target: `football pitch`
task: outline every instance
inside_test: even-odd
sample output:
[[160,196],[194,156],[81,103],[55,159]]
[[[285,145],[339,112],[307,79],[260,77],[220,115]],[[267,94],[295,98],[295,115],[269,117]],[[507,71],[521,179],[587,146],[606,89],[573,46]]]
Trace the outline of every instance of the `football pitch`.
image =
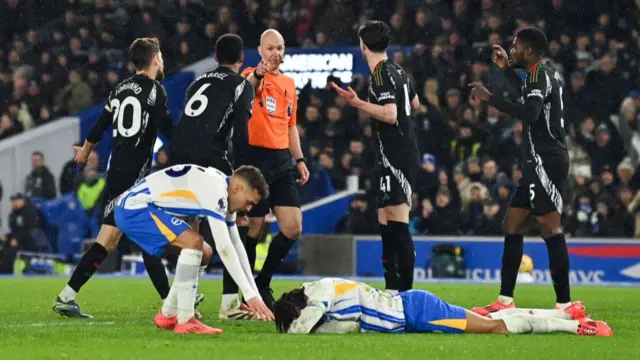
[[[155,329],[152,319],[161,304],[149,280],[144,278],[97,278],[89,281],[77,299],[84,311],[94,316],[92,320],[62,318],[51,311],[53,300],[66,282],[66,278],[0,278],[0,359],[264,359],[429,359],[470,359],[474,360],[519,359],[599,359],[638,359],[640,351],[640,288],[606,287],[573,287],[573,299],[584,301],[592,317],[609,323],[615,334],[610,338],[580,337],[566,334],[531,335],[360,334],[340,335],[289,335],[276,333],[274,323],[242,322],[223,322],[216,320],[221,291],[221,279],[202,279],[199,288],[207,297],[200,309],[207,324],[222,328],[225,332],[218,336],[175,336],[172,332]],[[437,294],[447,301],[466,307],[487,303],[495,298],[498,285],[417,284],[416,288],[427,289]],[[516,298],[519,307],[551,307],[554,302],[553,289],[548,286],[518,286]],[[276,296],[299,285],[300,281],[278,280],[273,282]]]

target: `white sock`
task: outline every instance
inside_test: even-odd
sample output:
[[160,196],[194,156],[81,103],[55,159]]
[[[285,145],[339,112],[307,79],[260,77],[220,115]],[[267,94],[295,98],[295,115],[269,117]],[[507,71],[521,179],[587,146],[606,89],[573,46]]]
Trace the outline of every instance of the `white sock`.
[[513,298],[511,297],[499,295],[498,300],[498,301],[504,305],[509,305],[513,303]]
[[539,317],[571,320],[571,315],[567,313],[563,310],[547,309],[537,309],[515,308],[501,310],[490,314],[489,313],[489,317],[495,319],[503,319],[506,317],[516,315],[531,315]]
[[201,277],[206,274],[206,271],[207,265],[201,265],[199,268],[199,277]]
[[564,309],[570,306],[571,304],[571,302],[567,302],[569,303],[556,303],[556,307],[559,309]]
[[163,302],[163,305],[161,311],[164,316],[169,317],[173,317],[177,315],[177,302],[176,289],[172,286],[169,293],[167,297]]
[[177,301],[177,308],[178,324],[183,324],[190,320],[194,315],[195,296],[197,291],[198,278],[200,265],[203,254],[202,251],[193,249],[183,249],[178,258],[175,276],[173,285],[171,289],[175,289],[175,294]]
[[563,332],[576,334],[579,326],[579,321],[539,317],[531,315],[513,315],[502,319],[506,326],[508,331],[513,334],[536,333],[544,333]]
[[387,289],[384,291],[392,295],[396,295],[398,294],[398,290],[388,289]]
[[67,302],[75,299],[78,293],[74,290],[68,285],[66,285],[63,289],[59,295],[60,299],[64,302]]
[[237,294],[223,294],[222,297],[221,310],[232,310],[238,308],[240,304],[239,301],[239,294],[235,293]]

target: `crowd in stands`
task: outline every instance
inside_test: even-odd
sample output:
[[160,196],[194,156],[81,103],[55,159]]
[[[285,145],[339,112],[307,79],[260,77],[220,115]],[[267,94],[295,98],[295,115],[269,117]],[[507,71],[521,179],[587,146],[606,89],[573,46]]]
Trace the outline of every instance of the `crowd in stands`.
[[[414,234],[451,235],[499,235],[510,196],[521,174],[518,164],[523,133],[523,124],[470,97],[468,83],[482,80],[491,90],[516,102],[517,94],[490,60],[492,44],[508,48],[517,29],[538,25],[549,35],[548,63],[564,77],[565,127],[572,166],[564,195],[564,228],[569,235],[607,237],[640,236],[640,73],[640,0],[593,0],[586,6],[582,0],[527,1],[523,0],[301,0],[119,1],[97,0],[0,0],[0,140],[104,100],[112,87],[134,70],[125,60],[127,46],[136,36],[160,37],[168,74],[209,55],[218,36],[228,32],[240,33],[249,48],[257,45],[260,33],[268,27],[281,30],[289,47],[357,46],[356,27],[367,19],[382,19],[391,25],[393,44],[412,46],[412,52],[388,54],[408,71],[422,104],[412,120],[423,159],[413,198],[411,228]],[[336,190],[345,189],[348,175],[359,175],[361,189],[376,191],[372,170],[375,158],[371,119],[351,108],[329,88],[313,92],[309,86],[300,91],[298,128],[314,173],[328,177]],[[97,153],[80,174],[72,162],[66,165],[58,185],[44,163],[45,154],[33,153],[33,173],[26,179],[25,194],[12,194],[11,234],[0,238],[0,262],[7,249],[39,243],[26,227],[37,227],[29,197],[52,198],[57,194],[76,193],[86,211],[101,208],[99,195],[104,184]],[[376,233],[375,204],[367,194],[356,198],[335,231],[343,233]],[[356,75],[350,85],[366,99],[369,79]],[[166,149],[157,153],[156,168],[163,168],[169,161]]]

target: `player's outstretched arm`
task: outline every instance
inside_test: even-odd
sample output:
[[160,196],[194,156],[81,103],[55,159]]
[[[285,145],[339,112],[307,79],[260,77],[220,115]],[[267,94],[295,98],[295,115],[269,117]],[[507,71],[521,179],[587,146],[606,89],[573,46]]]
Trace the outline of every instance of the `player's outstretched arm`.
[[245,247],[240,236],[235,220],[236,220],[235,214],[232,215],[228,215],[226,220],[229,231],[230,238],[238,256],[242,270],[249,282],[249,284],[256,293],[258,293],[257,284],[256,286],[252,271],[248,258]]
[[536,122],[542,109],[543,104],[542,101],[535,99],[534,100],[526,99],[524,104],[515,104],[497,95],[492,95],[489,100],[490,105],[512,117],[517,118],[527,123],[532,124]]
[[211,216],[207,217],[210,226],[216,249],[225,267],[229,272],[231,276],[241,290],[251,309],[259,319],[273,320],[273,315],[263,302],[258,292],[250,285],[253,278],[247,278],[243,270],[237,253],[231,241],[226,223],[222,218],[218,219]]
[[300,316],[291,323],[288,333],[308,334],[313,330],[324,315],[333,304],[336,298],[334,285],[332,279],[323,279],[305,287],[305,293],[307,297],[307,306],[300,311]]
[[245,77],[253,87],[256,91],[260,87],[263,77],[265,76],[269,69],[266,63],[261,60],[259,64],[254,68],[248,68],[243,71],[241,75]]
[[316,325],[321,320],[325,313],[325,312],[322,308],[315,306],[307,306],[300,312],[300,316],[292,322],[290,327],[287,333],[303,334],[307,334],[311,332]]
[[[362,100],[358,97],[354,90],[350,87],[345,90],[341,88],[336,84],[332,82],[332,86],[340,96],[344,97],[349,104],[354,107],[361,110],[377,120],[390,124],[395,124],[397,121],[397,107],[395,103],[395,93],[388,92],[382,93],[382,95],[378,97],[378,102],[384,101],[382,105],[372,104]],[[392,100],[389,102],[386,100]]]
[[471,95],[489,103],[490,105],[512,117],[517,118],[529,124],[535,123],[542,109],[544,97],[542,91],[536,86],[526,87],[523,94],[524,104],[516,104],[504,99],[500,96],[490,93],[480,82],[475,82],[468,85],[472,88]]

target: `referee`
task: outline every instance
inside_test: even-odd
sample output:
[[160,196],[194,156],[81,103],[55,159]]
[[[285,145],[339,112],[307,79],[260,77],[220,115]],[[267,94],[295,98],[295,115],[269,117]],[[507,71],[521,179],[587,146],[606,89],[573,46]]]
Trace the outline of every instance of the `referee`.
[[[270,280],[302,232],[302,216],[298,191],[298,184],[302,185],[308,181],[309,173],[301,148],[299,136],[296,125],[297,96],[294,81],[280,72],[279,67],[283,60],[285,47],[283,38],[279,32],[269,29],[261,35],[259,50],[262,60],[256,68],[248,67],[242,73],[255,89],[253,113],[248,123],[248,145],[247,164],[259,167],[269,184],[270,196],[253,207],[249,213],[249,229],[245,239],[247,251],[252,267],[255,263],[256,245],[264,230],[266,216],[271,208],[278,221],[280,231],[274,238],[261,271],[256,278],[256,284],[265,303],[269,308],[273,309],[274,300],[270,290]],[[224,281],[223,286],[223,298],[220,313],[221,318],[237,310],[237,285]]]

